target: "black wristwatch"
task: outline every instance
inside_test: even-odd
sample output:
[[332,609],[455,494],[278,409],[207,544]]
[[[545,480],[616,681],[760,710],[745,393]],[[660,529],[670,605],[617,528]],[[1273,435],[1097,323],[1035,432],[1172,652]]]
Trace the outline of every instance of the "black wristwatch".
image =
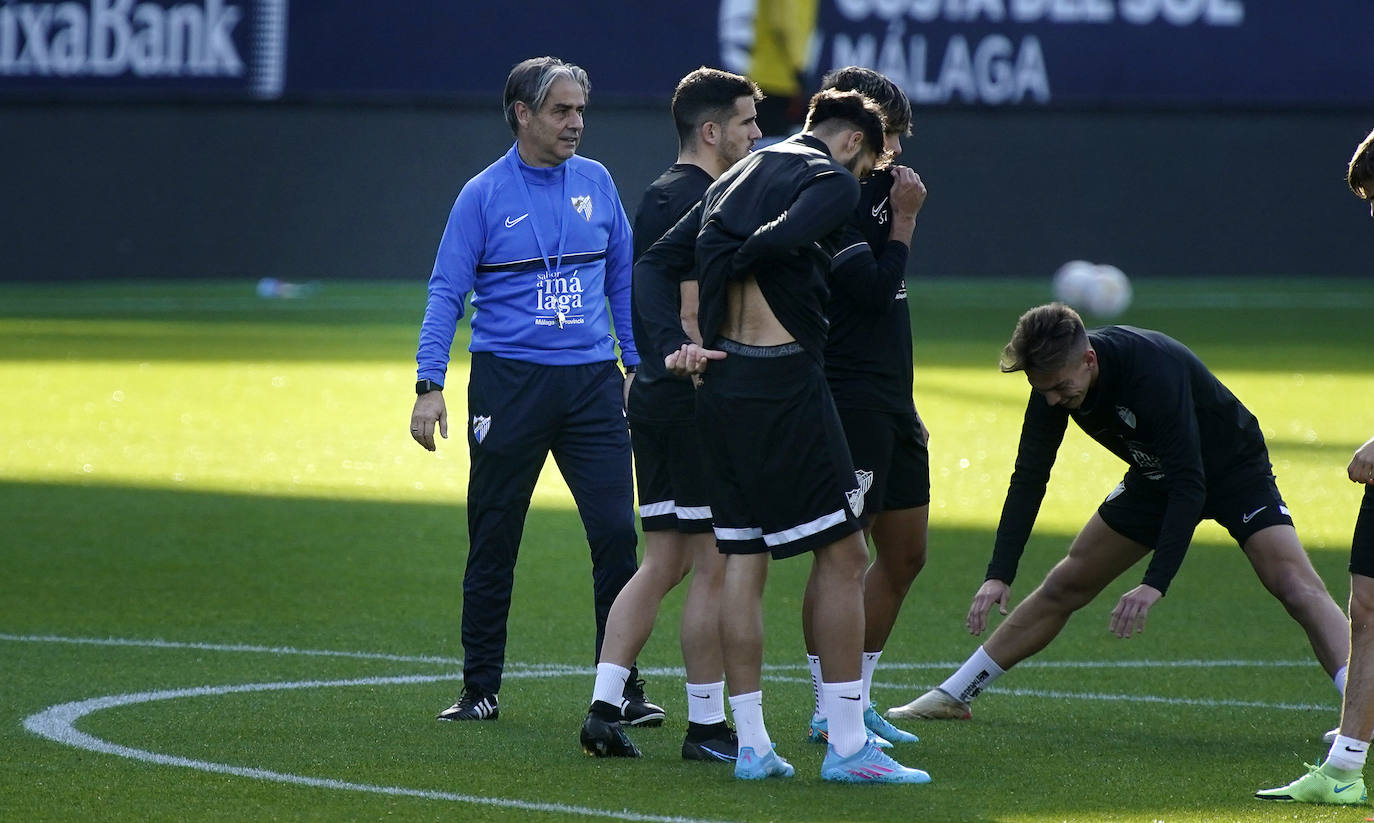
[[416,392],[418,396],[433,391],[442,391],[443,387],[442,385],[431,380],[425,379],[417,380],[416,387]]

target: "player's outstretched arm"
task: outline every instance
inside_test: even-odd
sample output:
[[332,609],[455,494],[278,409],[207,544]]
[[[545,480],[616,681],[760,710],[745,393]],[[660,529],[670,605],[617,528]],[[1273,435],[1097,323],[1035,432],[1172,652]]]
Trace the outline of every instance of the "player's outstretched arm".
[[987,624],[987,616],[994,604],[999,604],[1000,615],[1008,615],[1008,602],[1010,595],[1010,584],[996,579],[987,579],[974,596],[966,620],[966,626],[972,635],[981,635]]
[[435,431],[437,423],[438,433],[447,440],[447,413],[442,391],[435,390],[417,396],[413,410],[410,425],[410,433],[413,439],[429,451],[436,451]]
[[1148,611],[1163,595],[1158,589],[1146,584],[1141,584],[1122,596],[1112,613],[1109,630],[1118,637],[1124,639],[1144,630]]
[[1348,467],[1348,477],[1353,482],[1367,484],[1374,484],[1374,438],[1372,438],[1356,450]]

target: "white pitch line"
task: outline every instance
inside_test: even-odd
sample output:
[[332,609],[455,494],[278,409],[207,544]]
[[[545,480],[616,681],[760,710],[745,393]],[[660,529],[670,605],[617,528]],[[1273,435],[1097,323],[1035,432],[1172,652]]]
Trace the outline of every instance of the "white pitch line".
[[459,675],[409,675],[328,681],[303,681],[214,686],[113,695],[55,705],[24,719],[25,730],[48,740],[86,750],[123,757],[143,762],[301,786],[446,801],[527,811],[652,823],[726,823],[695,818],[646,814],[625,810],[598,809],[589,807],[352,782],[307,776],[181,757],[115,744],[77,730],[75,723],[90,714],[112,708],[172,699],[299,689],[425,683],[459,679]]
[[[303,649],[294,647],[245,644],[222,644],[155,639],[76,637],[49,635],[24,635],[0,633],[0,641],[105,646],[174,649],[297,656],[311,656],[461,666],[462,658],[340,650]],[[1304,667],[1314,665],[1313,660],[1190,660],[1044,661],[1030,660],[1019,664],[1017,668],[1197,668],[1222,667]],[[517,668],[534,676],[545,673],[549,676],[565,676],[595,672],[591,667],[562,664],[533,664],[507,663],[508,667]],[[957,669],[963,662],[905,662],[883,661],[882,670]],[[801,664],[764,664],[763,671],[796,671],[806,668]],[[682,667],[661,667],[640,670],[645,673],[683,676]]]

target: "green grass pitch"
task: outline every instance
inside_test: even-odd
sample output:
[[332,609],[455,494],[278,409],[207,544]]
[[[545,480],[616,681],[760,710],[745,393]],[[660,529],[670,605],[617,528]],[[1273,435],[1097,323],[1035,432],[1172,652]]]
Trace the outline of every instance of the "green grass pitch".
[[[575,736],[592,688],[590,570],[579,521],[554,467],[547,467],[529,517],[517,577],[500,722],[446,725],[432,719],[457,693],[461,576],[466,551],[465,340],[460,333],[449,378],[450,439],[429,455],[407,436],[423,285],[334,283],[301,300],[259,300],[251,283],[0,286],[0,820],[275,820],[1090,821],[1364,821],[1374,810],[1259,804],[1250,793],[1291,780],[1324,751],[1319,735],[1335,723],[1339,699],[1303,639],[1218,526],[1203,525],[1170,595],[1155,607],[1146,633],[1122,642],[1106,632],[1111,605],[1140,578],[1136,568],[1073,619],[1057,642],[979,699],[973,723],[907,724],[923,738],[896,753],[935,777],[928,787],[852,787],[819,781],[820,748],[801,742],[811,701],[797,618],[806,560],[775,563],[766,600],[766,710],[771,734],[799,770],[794,781],[736,784],[727,768],[679,760],[685,709],[676,628],[683,592],[671,594],[640,664],[670,719],[665,728],[631,732],[647,755],[640,761],[599,762],[582,756]],[[1369,326],[1374,284],[1294,278],[1290,280],[1136,280],[1136,303],[1120,321],[1164,330],[1191,345],[1260,418],[1283,491],[1315,564],[1339,603],[1348,597],[1346,554],[1361,491],[1343,477],[1350,452],[1374,432]],[[995,359],[1021,310],[1050,298],[1044,281],[912,281],[917,403],[932,433],[931,560],[911,591],[873,690],[880,708],[904,702],[939,681],[977,645],[961,626],[990,551],[1027,391],[1023,377],[998,373]],[[1066,441],[1013,597],[1026,595],[1123,471],[1119,463],[1074,430]]]

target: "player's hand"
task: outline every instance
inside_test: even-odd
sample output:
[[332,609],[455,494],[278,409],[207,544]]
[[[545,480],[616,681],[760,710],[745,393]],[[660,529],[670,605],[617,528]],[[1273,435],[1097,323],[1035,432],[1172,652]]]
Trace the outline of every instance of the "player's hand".
[[1355,451],[1348,468],[1348,475],[1350,480],[1357,483],[1374,484],[1374,438],[1372,438]]
[[986,627],[988,614],[994,604],[998,604],[1000,613],[1003,617],[1008,614],[1007,606],[1010,594],[1010,586],[1005,582],[994,579],[987,579],[981,586],[973,598],[966,620],[966,626],[972,635],[980,635]]
[[917,173],[909,167],[897,165],[890,168],[893,180],[890,196],[895,219],[914,219],[922,207],[927,195],[927,188]]
[[1144,631],[1149,609],[1163,596],[1160,591],[1149,585],[1142,584],[1123,595],[1113,610],[1109,630],[1118,637],[1123,639]]
[[436,451],[436,442],[434,437],[436,425],[441,436],[447,440],[447,413],[442,391],[432,391],[417,396],[411,417],[410,432],[413,439],[429,451]]
[[728,354],[723,351],[707,349],[695,343],[682,344],[679,350],[671,353],[664,358],[665,366],[670,373],[681,376],[699,375],[705,372],[709,361],[724,359]]

